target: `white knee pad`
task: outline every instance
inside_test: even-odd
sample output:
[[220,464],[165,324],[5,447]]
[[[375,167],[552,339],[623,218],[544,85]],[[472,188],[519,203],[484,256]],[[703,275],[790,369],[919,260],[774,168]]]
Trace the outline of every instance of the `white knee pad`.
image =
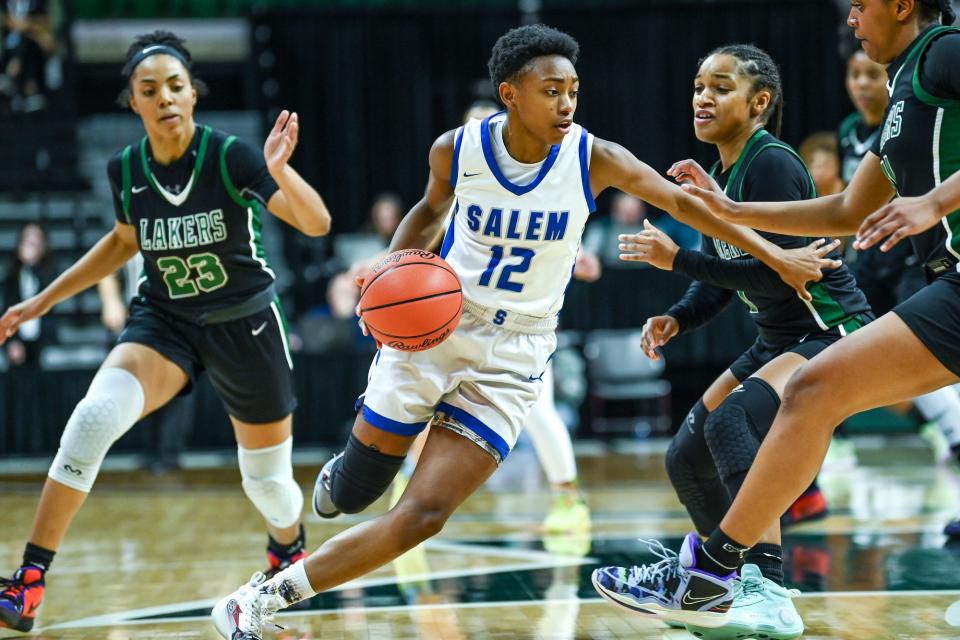
[[92,382],[85,397],[79,402],[68,421],[61,438],[60,447],[48,474],[51,479],[80,491],[89,492],[97,476],[103,459],[112,444],[132,427],[142,414],[144,403],[144,392],[137,378],[125,369],[110,367],[98,372]]
[[282,443],[274,446],[260,449],[248,449],[238,446],[238,457],[243,489],[250,500],[271,525],[281,528],[286,528],[294,525],[299,521],[304,501],[301,489],[294,479],[291,459],[293,440],[292,436]]

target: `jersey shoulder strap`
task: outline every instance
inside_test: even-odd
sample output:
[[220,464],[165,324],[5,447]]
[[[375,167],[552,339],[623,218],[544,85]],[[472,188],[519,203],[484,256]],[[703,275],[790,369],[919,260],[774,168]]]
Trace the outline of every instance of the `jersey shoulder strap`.
[[233,201],[243,208],[253,207],[258,204],[255,200],[244,198],[240,191],[236,187],[230,177],[227,162],[227,149],[237,140],[236,136],[230,135],[223,142],[220,146],[219,153],[219,166],[221,179],[225,188]]
[[[775,139],[774,141],[766,143],[757,148],[755,152],[747,159],[742,171],[742,176],[746,175],[752,162],[762,153],[768,149],[775,148],[785,150],[796,158],[800,163],[807,177],[813,198],[817,197],[816,187],[810,171],[799,154],[791,147]],[[743,179],[738,186],[738,201],[743,201]]]
[[913,91],[917,98],[926,104],[939,107],[960,106],[960,100],[950,99],[934,96],[922,87],[920,79],[921,62],[926,51],[935,40],[946,34],[960,32],[960,28],[951,26],[941,25],[930,30],[916,47],[910,56],[916,58],[912,74],[912,83]]
[[854,112],[846,117],[841,123],[838,129],[838,137],[840,141],[847,137],[858,125],[861,121],[862,117],[859,112]]
[[123,151],[121,157],[121,173],[122,177],[121,190],[121,194],[122,208],[127,224],[132,224],[130,214],[131,187],[132,183],[131,172],[131,146],[127,145]]

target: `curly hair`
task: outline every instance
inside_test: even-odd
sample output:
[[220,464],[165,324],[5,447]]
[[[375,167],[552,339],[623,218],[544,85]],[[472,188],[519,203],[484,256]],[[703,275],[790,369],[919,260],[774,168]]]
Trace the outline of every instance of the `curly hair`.
[[573,37],[563,32],[541,24],[518,27],[510,30],[499,38],[494,45],[488,65],[491,80],[495,88],[505,81],[511,81],[529,70],[532,61],[537,57],[555,55],[563,56],[575,65],[579,54],[579,44]]
[[203,96],[208,94],[208,87],[203,81],[193,76],[192,67],[192,57],[189,51],[185,46],[185,41],[172,32],[164,30],[156,30],[150,33],[139,35],[130,46],[126,54],[121,72],[125,80],[125,85],[118,95],[116,101],[120,107],[128,107],[132,92],[130,81],[135,68],[128,68],[131,63],[140,52],[147,47],[159,45],[169,47],[179,53],[193,85],[198,95]]
[[783,102],[783,92],[780,71],[776,63],[768,53],[752,44],[732,44],[716,48],[698,62],[700,66],[710,56],[721,54],[733,56],[739,62],[737,70],[739,74],[748,78],[752,81],[752,96],[762,90],[770,91],[771,97],[770,102],[762,116],[764,125],[771,125],[772,133],[779,137],[782,123]]

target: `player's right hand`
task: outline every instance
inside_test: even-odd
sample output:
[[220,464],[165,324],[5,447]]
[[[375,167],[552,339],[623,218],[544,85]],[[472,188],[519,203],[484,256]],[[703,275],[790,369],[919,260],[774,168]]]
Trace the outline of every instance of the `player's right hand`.
[[737,223],[737,215],[738,203],[729,198],[715,180],[695,161],[691,159],[675,162],[666,173],[672,177],[681,185],[681,189],[687,193],[700,199],[713,215],[721,219]]
[[0,345],[15,334],[21,324],[30,320],[43,316],[48,312],[50,307],[37,295],[19,303],[9,308],[0,319]]
[[646,355],[652,360],[660,360],[660,354],[655,350],[663,346],[679,333],[680,326],[676,318],[666,315],[650,317],[645,323],[642,329],[641,336],[641,346]]

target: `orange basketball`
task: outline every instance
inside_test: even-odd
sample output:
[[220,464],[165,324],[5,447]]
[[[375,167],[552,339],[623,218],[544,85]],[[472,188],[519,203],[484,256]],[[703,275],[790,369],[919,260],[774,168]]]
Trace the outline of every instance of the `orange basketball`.
[[404,351],[420,351],[435,347],[451,335],[459,322],[463,308],[463,294],[458,276],[442,258],[428,251],[409,249],[391,253],[376,263],[365,276],[360,298],[360,314],[369,332],[385,346]]

